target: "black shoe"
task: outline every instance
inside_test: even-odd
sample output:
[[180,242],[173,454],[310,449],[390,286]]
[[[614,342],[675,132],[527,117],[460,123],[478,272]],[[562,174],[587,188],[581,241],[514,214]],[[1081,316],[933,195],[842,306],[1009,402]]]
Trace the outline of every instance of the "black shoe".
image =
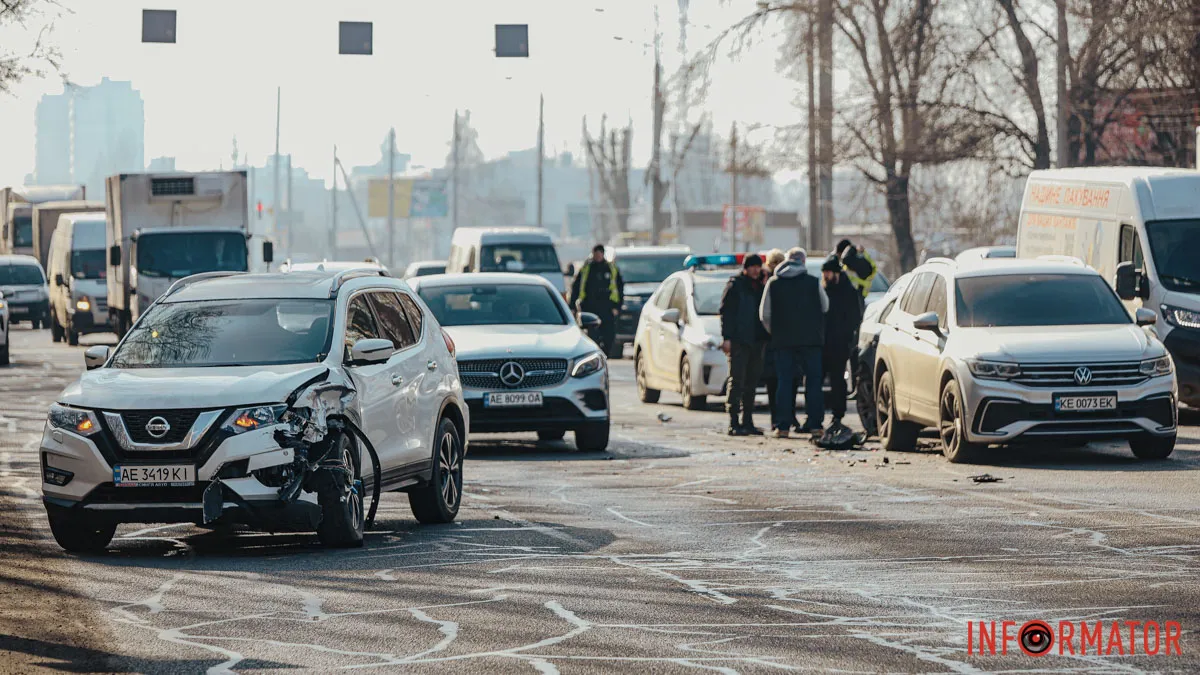
[[740,426],[730,426],[727,431],[728,436],[747,436],[748,434],[744,428]]
[[752,425],[744,425],[741,427],[744,435],[751,436],[763,436],[764,434],[763,430]]

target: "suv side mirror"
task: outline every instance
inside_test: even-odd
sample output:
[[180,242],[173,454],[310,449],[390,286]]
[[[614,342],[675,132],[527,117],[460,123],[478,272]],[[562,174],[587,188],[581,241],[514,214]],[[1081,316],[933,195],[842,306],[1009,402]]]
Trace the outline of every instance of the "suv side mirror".
[[350,352],[350,365],[364,365],[384,362],[388,360],[395,351],[393,341],[386,339],[367,338],[359,340],[352,345]]
[[121,264],[121,249],[119,245],[112,245],[109,250],[109,265],[116,266]]
[[110,347],[105,345],[96,345],[88,348],[84,353],[84,357],[86,370],[90,370],[102,367],[108,361],[110,354]]
[[273,242],[269,241],[264,241],[262,247],[262,254],[264,263],[269,264],[273,261]]
[[1138,291],[1138,274],[1134,267],[1132,262],[1122,262],[1117,267],[1115,289],[1119,298],[1125,301],[1130,301],[1137,297]]
[[939,315],[935,312],[928,312],[916,317],[913,322],[913,327],[918,330],[929,331],[941,336],[942,332],[939,325]]
[[680,310],[676,308],[670,308],[664,311],[661,318],[664,323],[669,323],[678,325],[682,317]]
[[61,287],[65,287],[67,284],[62,274],[59,273],[55,275],[55,282],[56,286]]
[[1152,310],[1145,308],[1138,308],[1135,313],[1135,319],[1138,326],[1149,326],[1154,325],[1157,321],[1157,314]]
[[581,312],[578,321],[580,326],[586,330],[590,330],[598,328],[601,326],[601,320],[599,316],[590,312]]

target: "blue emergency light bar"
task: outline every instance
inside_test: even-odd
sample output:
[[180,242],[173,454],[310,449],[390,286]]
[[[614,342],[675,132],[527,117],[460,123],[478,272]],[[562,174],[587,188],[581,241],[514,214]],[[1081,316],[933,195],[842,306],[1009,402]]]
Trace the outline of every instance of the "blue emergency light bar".
[[684,269],[690,269],[702,267],[708,268],[721,267],[740,266],[745,258],[745,253],[730,254],[690,255],[685,258],[684,265]]

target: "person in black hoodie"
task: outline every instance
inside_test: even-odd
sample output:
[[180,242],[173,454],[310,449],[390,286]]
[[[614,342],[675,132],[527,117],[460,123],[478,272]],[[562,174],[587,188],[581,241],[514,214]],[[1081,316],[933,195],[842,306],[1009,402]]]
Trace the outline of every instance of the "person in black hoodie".
[[752,416],[755,405],[755,392],[762,372],[765,341],[768,336],[759,319],[759,306],[763,292],[762,259],[757,253],[744,257],[742,272],[730,278],[723,293],[719,309],[723,343],[722,349],[730,358],[730,384],[728,388],[727,409],[730,416],[729,434],[735,436],[762,435],[762,431],[754,426]]
[[806,267],[807,253],[798,247],[788,251],[788,259],[777,268],[765,288],[760,306],[760,319],[771,337],[771,345],[774,349],[778,382],[774,423],[776,438],[788,438],[796,404],[787,394],[793,390],[797,370],[802,370],[805,377],[805,408],[807,419],[800,432],[816,432],[820,430],[824,416],[822,382],[822,355],[824,343],[824,315],[828,308],[828,299],[819,279],[809,274]]
[[825,317],[825,341],[823,353],[823,370],[829,377],[831,392],[828,408],[832,414],[831,426],[840,425],[847,408],[847,384],[844,376],[855,342],[862,315],[860,307],[861,296],[850,280],[837,256],[833,255],[826,259],[822,266],[822,274],[828,299],[828,310]]

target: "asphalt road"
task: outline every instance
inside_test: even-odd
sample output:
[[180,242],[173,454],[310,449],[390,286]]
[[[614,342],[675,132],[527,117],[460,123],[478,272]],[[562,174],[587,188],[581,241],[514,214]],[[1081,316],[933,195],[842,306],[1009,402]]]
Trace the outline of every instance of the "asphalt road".
[[[684,411],[669,393],[658,406],[637,403],[629,360],[613,365],[614,441],[607,453],[574,453],[566,443],[538,444],[531,435],[471,439],[464,509],[455,525],[417,526],[402,495],[385,496],[378,524],[362,550],[327,552],[306,535],[213,534],[188,526],[122,527],[107,554],[85,557],[66,555],[51,540],[39,502],[36,449],[47,405],[82,366],[82,349],[51,344],[47,331],[14,330],[14,365],[0,374],[0,671],[163,672],[367,669],[371,672],[761,672],[831,670],[846,672],[1109,671],[1195,671],[1200,669],[1200,585],[1199,414],[1185,413],[1186,430],[1171,460],[1138,463],[1123,446],[997,452],[990,466],[951,466],[935,453],[823,452],[804,440],[733,439],[722,435],[723,413]],[[967,654],[967,621],[1179,621],[1183,630],[1181,656],[1105,655],[1028,657],[1010,643],[1008,655]],[[968,476],[987,472],[1003,481],[976,485]]]

